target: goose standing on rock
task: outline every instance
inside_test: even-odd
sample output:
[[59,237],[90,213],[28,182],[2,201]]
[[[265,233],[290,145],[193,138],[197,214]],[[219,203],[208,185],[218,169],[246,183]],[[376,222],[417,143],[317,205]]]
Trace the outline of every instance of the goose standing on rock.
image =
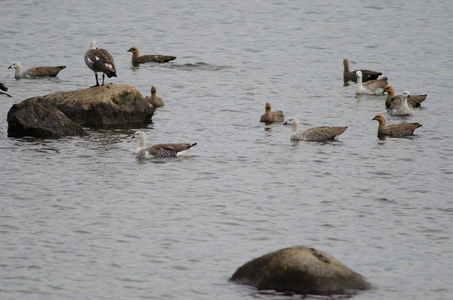
[[158,54],[152,55],[144,55],[140,56],[139,48],[135,47],[131,47],[127,52],[132,52],[132,62],[133,64],[137,64],[149,62],[154,62],[163,63],[171,61],[177,58],[175,57],[177,56],[163,55]]
[[[384,88],[384,92],[387,92],[387,97],[385,103],[385,104],[387,108],[391,108],[392,103],[396,101],[398,102],[393,105],[401,105],[397,103],[401,103],[401,101],[402,95],[395,95],[394,88],[391,86],[385,86]],[[425,95],[410,95],[410,97],[408,100],[408,104],[412,106],[413,107],[420,107],[422,102],[427,98],[427,94],[423,94]]]
[[408,98],[410,98],[411,97],[408,91],[404,91],[402,95],[400,105],[399,103],[399,106],[397,101],[393,101],[393,102],[390,109],[390,114],[393,115],[403,116],[408,115],[413,115],[413,111],[411,107],[409,107],[408,102]]
[[198,143],[179,143],[173,144],[169,143],[165,144],[157,144],[152,146],[148,148],[145,148],[146,142],[147,137],[145,133],[141,131],[137,131],[132,138],[138,138],[138,143],[135,152],[137,158],[141,158],[166,157],[175,157],[181,155],[186,151]]
[[5,92],[9,89],[2,83],[0,83],[0,95],[2,94],[6,95],[10,97],[12,97],[12,96]]
[[52,77],[56,77],[61,70],[65,68],[66,68],[66,66],[62,66],[48,67],[47,66],[35,67],[28,69],[23,72],[22,71],[22,66],[20,62],[16,61],[10,65],[8,69],[14,68],[15,70],[15,77],[16,79],[25,78],[29,79],[33,78]]
[[380,79],[367,81],[368,82],[362,82],[363,73],[360,70],[356,72],[357,77],[357,81],[356,94],[379,94],[383,93],[384,86],[385,87],[388,83],[388,78],[384,77]]
[[298,119],[294,117],[290,117],[283,125],[292,125],[292,132],[290,136],[291,140],[316,141],[320,142],[324,141],[333,140],[338,136],[345,132],[348,127],[347,126],[341,127],[331,127],[327,126],[315,127],[308,129],[303,132],[299,132],[300,125]]
[[146,96],[145,99],[146,100],[155,107],[161,107],[165,105],[164,101],[159,97],[158,98],[156,90],[157,91],[155,86],[152,86],[151,89],[151,95],[150,97]]
[[378,136],[379,136],[401,137],[406,136],[413,135],[415,130],[416,129],[422,126],[422,124],[418,123],[406,123],[387,125],[386,127],[386,119],[383,114],[378,114],[371,120],[376,120],[379,122],[378,131]]
[[344,67],[343,77],[345,82],[350,81],[357,82],[356,71],[361,71],[363,75],[362,81],[365,82],[371,80],[376,80],[383,73],[379,72],[365,69],[350,71],[348,59],[344,59],[343,63]]
[[101,48],[101,49],[97,48],[97,44],[95,40],[90,43],[90,48],[86,51],[84,56],[84,60],[87,66],[94,72],[96,80],[96,84],[92,87],[100,86],[97,73],[99,72],[103,72],[102,79],[102,87],[104,84],[105,74],[109,78],[113,77],[117,77],[115,64],[113,58],[110,53],[106,50]]
[[265,107],[265,113],[261,116],[260,121],[261,122],[269,123],[278,122],[284,122],[284,115],[282,111],[276,111],[272,112],[271,109],[271,104],[270,102],[266,102]]

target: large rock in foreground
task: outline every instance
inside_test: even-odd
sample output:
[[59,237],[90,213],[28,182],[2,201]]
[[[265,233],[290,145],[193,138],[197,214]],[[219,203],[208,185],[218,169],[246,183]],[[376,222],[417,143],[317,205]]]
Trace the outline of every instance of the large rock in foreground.
[[353,271],[330,255],[312,248],[301,246],[283,249],[264,255],[249,262],[240,267],[233,275],[230,280],[250,285],[262,290],[269,289],[280,291],[290,291],[302,294],[316,294],[321,295],[344,294],[350,293],[356,290],[363,290],[371,288],[371,284],[367,282],[363,276]]
[[79,90],[51,94],[44,96],[27,99],[18,104],[14,104],[8,113],[7,119],[8,123],[8,136],[18,137],[27,136],[32,136],[45,138],[69,135],[86,135],[82,127],[104,128],[109,127],[121,127],[140,124],[146,125],[151,119],[155,109],[134,87],[126,84],[107,85]]

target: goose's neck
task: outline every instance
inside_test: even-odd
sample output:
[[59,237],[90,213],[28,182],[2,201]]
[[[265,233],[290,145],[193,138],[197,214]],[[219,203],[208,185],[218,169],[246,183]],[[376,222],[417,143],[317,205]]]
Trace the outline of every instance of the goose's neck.
[[298,123],[297,121],[292,124],[292,129],[293,133],[298,133],[299,131],[300,126],[299,121]]
[[362,77],[361,76],[357,76],[357,87],[358,89],[362,89],[363,87],[362,81]]
[[146,144],[146,138],[140,138],[138,141],[138,143],[136,149],[136,153],[139,152],[139,151],[144,149]]
[[378,121],[379,123],[378,129],[380,130],[384,130],[386,126],[386,121],[384,120],[380,120]]
[[403,95],[401,99],[401,103],[403,107],[407,107],[408,106],[407,101],[407,97]]
[[267,116],[271,116],[271,108],[265,108],[265,115]]
[[347,60],[344,60],[344,72],[345,72],[349,73],[350,71],[349,64]]
[[138,50],[133,52],[132,51],[132,55],[133,59],[135,59],[139,57],[139,51]]
[[15,69],[15,76],[16,78],[20,78],[21,77],[22,69],[21,65],[17,65]]

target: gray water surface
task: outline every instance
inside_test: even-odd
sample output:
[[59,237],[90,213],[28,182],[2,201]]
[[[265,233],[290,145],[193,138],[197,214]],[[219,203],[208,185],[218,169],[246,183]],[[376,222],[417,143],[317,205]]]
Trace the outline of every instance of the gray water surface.
[[[310,246],[329,253],[371,281],[378,289],[359,293],[353,299],[448,299],[452,297],[453,227],[452,146],[453,6],[450,1],[227,1],[77,1],[77,5],[56,0],[32,1],[3,1],[0,22],[0,82],[6,83],[13,98],[0,95],[0,200],[0,299],[301,299],[300,295],[286,296],[228,282],[229,278],[240,265],[267,252],[295,245]],[[96,83],[93,74],[85,65],[82,57],[92,39],[114,56],[119,76],[106,82],[131,84],[147,97],[153,84],[167,105],[158,109],[148,127],[89,131],[90,136],[55,139],[8,138],[6,116],[12,105],[30,97],[85,88]],[[352,69],[365,68],[382,71],[399,95],[404,90],[429,96],[411,118],[390,116],[384,106],[385,96],[355,96],[355,84],[344,86],[342,59],[349,58]],[[338,141],[323,143],[289,141],[290,128],[280,124],[266,125],[258,122],[268,100],[275,109],[300,119],[302,129],[324,125],[349,127]],[[139,160],[134,157],[135,141],[130,138],[139,129],[147,132],[149,144],[165,142],[199,142],[184,158]],[[370,119],[382,112],[390,122],[422,122],[414,137],[377,139],[377,122]],[[16,59],[26,68],[42,65],[67,65],[56,79],[15,80],[8,66]],[[178,58],[170,64],[146,64],[134,69],[128,48],[136,45],[143,54],[167,54]]]

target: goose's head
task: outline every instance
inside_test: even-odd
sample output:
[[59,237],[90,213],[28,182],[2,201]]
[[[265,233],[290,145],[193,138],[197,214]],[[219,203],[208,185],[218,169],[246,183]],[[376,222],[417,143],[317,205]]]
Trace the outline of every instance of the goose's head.
[[357,78],[362,78],[362,73],[359,69],[357,72],[356,70],[356,74]]
[[266,110],[271,110],[271,103],[270,102],[266,102],[265,107]]
[[137,131],[132,137],[133,138],[137,138],[139,140],[146,140],[146,135],[145,133],[141,131]]
[[136,47],[132,47],[126,52],[139,53],[139,49]]
[[156,93],[156,91],[157,91],[155,86],[152,86],[151,89],[151,93]]
[[293,117],[289,117],[283,124],[284,125],[299,125],[299,122],[297,118]]
[[406,98],[410,98],[410,94],[407,90],[403,92],[403,97]]
[[381,114],[377,114],[372,120],[376,120],[380,123],[384,124],[385,126],[386,120],[385,116]]
[[384,92],[387,92],[389,94],[394,94],[394,88],[391,86],[385,86],[384,88]]
[[16,61],[14,62],[12,62],[8,69],[14,68],[15,69],[21,69],[22,67],[20,62]]
[[93,41],[91,41],[90,45],[90,49],[97,49],[97,43],[94,39]]

